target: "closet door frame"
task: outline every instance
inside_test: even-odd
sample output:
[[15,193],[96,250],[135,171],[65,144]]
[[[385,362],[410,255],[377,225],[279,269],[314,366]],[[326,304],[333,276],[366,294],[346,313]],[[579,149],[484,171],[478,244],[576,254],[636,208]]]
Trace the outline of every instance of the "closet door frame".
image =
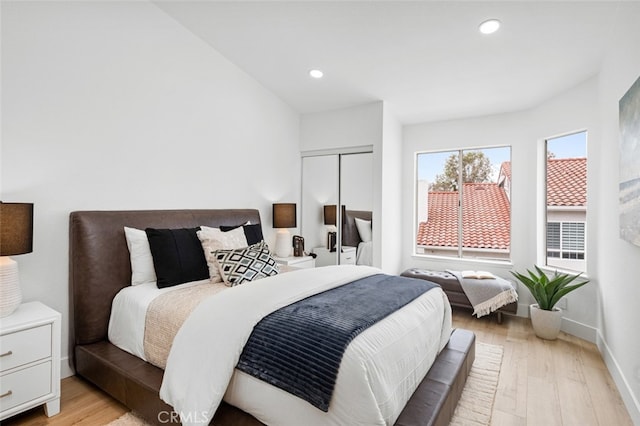
[[[342,209],[339,207],[343,205],[342,194],[342,155],[367,154],[373,154],[373,145],[367,145],[365,146],[344,148],[338,149],[321,150],[305,151],[301,152],[301,163],[302,175],[304,175],[304,158],[310,157],[327,156],[337,156],[338,164],[336,223],[337,232],[336,239],[336,252],[340,254],[342,247]],[[305,181],[301,175],[302,184],[301,185],[301,196],[300,198],[302,206],[301,208],[303,212],[305,208],[304,201]],[[301,216],[301,231],[304,236],[305,228],[305,217],[304,212]],[[336,253],[336,264],[340,264],[340,256]],[[305,247],[306,250],[310,250],[312,247]],[[371,191],[374,190],[372,185]]]

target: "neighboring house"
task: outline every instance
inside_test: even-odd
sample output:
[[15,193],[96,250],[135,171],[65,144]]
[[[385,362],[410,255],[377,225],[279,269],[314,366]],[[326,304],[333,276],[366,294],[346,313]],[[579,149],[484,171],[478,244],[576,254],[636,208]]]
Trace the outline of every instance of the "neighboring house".
[[[548,187],[547,225],[548,265],[553,266],[584,271],[586,206],[586,158],[548,159],[547,175]],[[463,257],[477,257],[499,259],[508,259],[510,250],[511,162],[503,162],[496,183],[471,183],[463,184],[462,234]],[[426,218],[419,223],[417,239],[417,252],[423,254],[456,256],[458,245],[458,191],[429,191],[427,199]]]
[[586,270],[585,254],[586,246],[586,220],[587,158],[568,158],[566,159],[548,159],[547,178],[547,265],[556,267],[582,271]]
[[[508,259],[510,248],[510,202],[503,189],[497,183],[464,183],[463,188],[462,231],[463,237],[463,256],[502,259]],[[456,256],[458,247],[458,191],[453,191],[428,192],[428,220],[420,222],[417,237],[418,253],[426,254]]]

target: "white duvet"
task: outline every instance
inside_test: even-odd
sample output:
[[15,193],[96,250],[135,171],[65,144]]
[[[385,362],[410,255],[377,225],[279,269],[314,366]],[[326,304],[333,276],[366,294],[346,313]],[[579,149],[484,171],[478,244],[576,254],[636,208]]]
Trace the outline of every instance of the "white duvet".
[[356,265],[373,265],[373,245],[371,240],[367,242],[361,242],[358,244],[356,258]]
[[[360,334],[348,347],[340,368],[334,393],[328,413],[323,412],[302,400],[233,368],[241,352],[241,347],[233,346],[231,352],[225,355],[221,350],[237,337],[244,343],[248,337],[247,330],[239,331],[240,324],[256,324],[272,306],[286,305],[309,295],[380,271],[373,268],[347,266],[297,270],[299,271],[228,289],[222,293],[232,293],[247,285],[244,290],[231,297],[218,294],[202,308],[216,313],[213,318],[206,319],[207,327],[190,326],[191,331],[185,331],[186,350],[171,352],[178,365],[181,358],[187,363],[172,370],[185,376],[170,379],[176,388],[165,390],[166,398],[183,398],[194,403],[178,407],[179,402],[171,404],[182,411],[185,424],[205,424],[219,403],[219,395],[223,391],[225,401],[250,413],[265,423],[278,425],[299,424],[302,418],[308,425],[345,424],[392,424],[432,363],[435,356],[447,341],[450,333],[450,308],[443,293],[438,289],[430,291]],[[156,296],[186,286],[203,283],[195,282],[160,290],[153,283],[124,288],[114,299],[109,327],[109,339],[113,344],[143,359],[144,322],[147,308]],[[227,373],[215,376],[223,364],[213,367],[204,360],[214,363],[222,362],[233,372],[229,381]],[[179,353],[201,351],[213,353],[210,357]],[[204,377],[226,377],[222,380],[196,382]],[[213,393],[208,395],[196,389],[210,389]],[[170,373],[168,364],[165,375],[166,385]]]
[[428,370],[436,356],[448,341],[451,329],[451,311],[445,295],[440,289],[433,289],[363,332],[348,346],[341,364],[329,409],[326,413],[298,398],[235,369],[238,359],[254,325],[270,312],[314,294],[381,271],[375,268],[363,266],[329,266],[283,274],[234,287],[204,300],[187,319],[175,338],[168,360],[160,392],[161,398],[179,412],[184,425],[208,424],[222,399],[251,414],[264,423],[272,425],[355,425],[386,425],[394,423],[409,398]]

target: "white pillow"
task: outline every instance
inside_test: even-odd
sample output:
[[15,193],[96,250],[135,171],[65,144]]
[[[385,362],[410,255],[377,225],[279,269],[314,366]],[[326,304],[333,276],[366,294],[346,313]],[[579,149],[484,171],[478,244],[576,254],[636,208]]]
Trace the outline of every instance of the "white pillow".
[[372,226],[370,220],[364,220],[359,218],[355,218],[355,222],[360,238],[364,242],[368,242],[372,241]]
[[130,255],[131,271],[132,269],[131,285],[135,285],[147,283],[155,283],[157,280],[153,262],[153,258],[151,253],[146,231],[133,228],[124,227],[125,236]]
[[226,232],[221,231],[219,228],[215,228],[200,226],[201,230],[197,231],[197,235],[201,242],[209,270],[210,282],[215,283],[223,281],[219,271],[215,253],[218,250],[229,250],[246,248],[248,245],[244,231],[242,226]]

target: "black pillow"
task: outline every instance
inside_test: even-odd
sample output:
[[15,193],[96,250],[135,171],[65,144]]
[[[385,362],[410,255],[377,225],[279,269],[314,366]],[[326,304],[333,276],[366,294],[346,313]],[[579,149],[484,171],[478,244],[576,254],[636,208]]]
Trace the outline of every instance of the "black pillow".
[[220,226],[220,231],[227,232],[242,226],[247,242],[249,246],[256,244],[264,240],[263,235],[261,228],[261,224],[248,224],[250,225],[227,226]]
[[157,288],[163,288],[173,286],[183,283],[206,279],[210,277],[203,249],[196,233],[200,228],[187,229],[163,229],[145,228],[157,278]]

